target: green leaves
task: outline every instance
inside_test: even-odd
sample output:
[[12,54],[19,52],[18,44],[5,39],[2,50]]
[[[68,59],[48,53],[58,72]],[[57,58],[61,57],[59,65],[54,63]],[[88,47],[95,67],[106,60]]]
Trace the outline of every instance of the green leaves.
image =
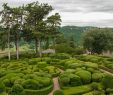
[[88,50],[93,53],[98,53],[99,54],[103,52],[104,51],[110,50],[109,51],[113,50],[112,46],[113,48],[113,32],[111,30],[107,29],[93,29],[95,30],[91,30],[85,34],[84,39],[84,47]]

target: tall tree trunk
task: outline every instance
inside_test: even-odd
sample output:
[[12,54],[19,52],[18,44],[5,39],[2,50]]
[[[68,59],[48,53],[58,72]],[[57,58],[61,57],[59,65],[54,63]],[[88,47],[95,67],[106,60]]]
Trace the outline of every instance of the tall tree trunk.
[[39,40],[35,39],[35,50],[37,56],[38,54],[38,41]]
[[46,42],[45,49],[48,49],[49,45],[49,38],[46,38]]
[[53,38],[53,45],[55,49],[56,42],[56,38]]
[[9,28],[8,35],[8,56],[9,62],[11,60],[11,56],[10,49],[10,30]]
[[19,34],[17,32],[16,44],[16,55],[18,61],[19,58]]
[[41,45],[41,42],[39,38],[38,41],[38,52],[40,57],[42,57]]

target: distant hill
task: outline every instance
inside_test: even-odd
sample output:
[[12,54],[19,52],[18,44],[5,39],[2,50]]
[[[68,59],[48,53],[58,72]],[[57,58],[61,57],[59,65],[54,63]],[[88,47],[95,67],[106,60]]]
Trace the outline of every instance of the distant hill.
[[[73,37],[76,43],[79,44],[81,43],[82,36],[84,32],[88,32],[87,31],[98,27],[85,26],[87,27],[72,26],[64,26],[60,28],[60,32],[62,32],[63,33],[65,38],[68,39],[71,37]],[[111,28],[112,29],[113,31],[113,28]]]

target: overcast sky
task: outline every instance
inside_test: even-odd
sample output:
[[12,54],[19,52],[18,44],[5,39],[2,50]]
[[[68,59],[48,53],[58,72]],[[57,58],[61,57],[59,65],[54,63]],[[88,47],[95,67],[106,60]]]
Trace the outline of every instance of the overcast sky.
[[[53,13],[58,12],[60,13],[62,20],[62,26],[67,25],[84,26],[90,26],[107,27],[113,27],[113,0],[37,0],[42,3],[47,3],[53,6],[54,9]],[[0,0],[0,10],[3,3],[9,3],[9,5],[14,6],[16,6],[29,3],[29,2],[38,1],[36,0]]]

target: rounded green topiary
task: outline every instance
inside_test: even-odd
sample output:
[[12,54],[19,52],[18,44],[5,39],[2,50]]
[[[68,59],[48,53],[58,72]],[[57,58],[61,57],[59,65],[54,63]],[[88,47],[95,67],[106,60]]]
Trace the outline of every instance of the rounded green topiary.
[[53,95],[64,95],[63,91],[61,90],[58,90],[54,91]]
[[78,86],[82,85],[82,82],[79,76],[72,74],[69,75],[70,79],[70,85],[73,86]]
[[30,79],[26,80],[24,83],[23,81],[23,86],[25,89],[38,90],[42,85],[37,81],[33,79]]
[[93,73],[92,76],[92,81],[96,82],[100,82],[102,80],[103,76],[103,74],[101,73]]
[[43,78],[40,78],[40,83],[45,87],[49,86],[52,82],[53,81],[49,78],[45,78],[47,77]]
[[96,72],[95,71],[95,69],[93,68],[87,68],[87,72],[88,71],[92,73]]
[[62,78],[61,76],[59,80],[61,85],[64,86],[68,86],[70,81],[70,78],[65,76],[62,76]]
[[113,76],[107,75],[102,79],[102,84],[106,90],[106,88],[110,88],[113,89]]
[[9,79],[4,79],[3,82],[4,83],[6,87],[12,87],[12,85],[13,85]]
[[16,84],[12,87],[11,94],[12,95],[22,95],[24,88],[23,89],[22,85],[18,84]]
[[5,86],[1,81],[0,86],[0,93],[6,92],[5,91]]
[[90,85],[90,86],[92,90],[98,90],[98,83],[94,82]]
[[91,73],[89,71],[83,70],[79,70],[81,71],[77,71],[76,74],[77,75],[82,79],[83,84],[87,84],[91,82]]

